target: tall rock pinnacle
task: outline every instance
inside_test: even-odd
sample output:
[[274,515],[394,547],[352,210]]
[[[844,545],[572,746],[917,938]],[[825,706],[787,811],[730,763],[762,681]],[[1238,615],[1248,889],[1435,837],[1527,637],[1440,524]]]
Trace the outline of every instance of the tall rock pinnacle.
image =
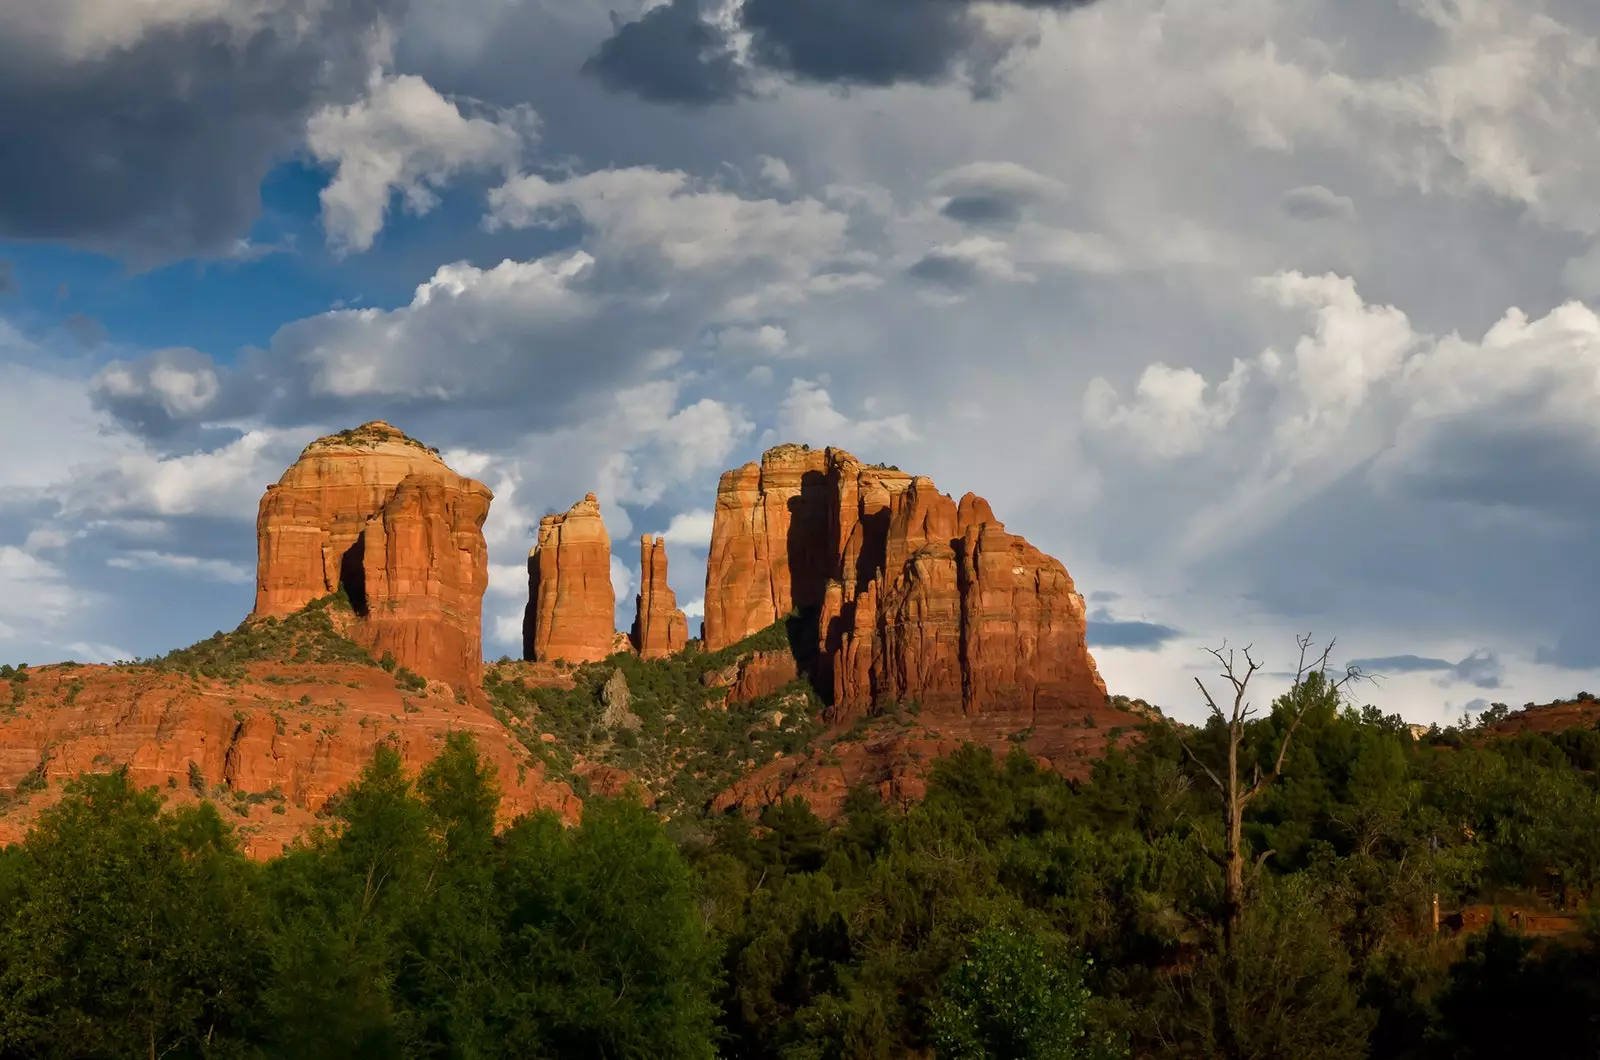
[[677,652],[687,645],[688,625],[685,613],[677,608],[675,593],[668,585],[665,539],[644,534],[641,538],[641,590],[636,599],[636,615],[630,636],[634,646],[644,659],[659,658]]
[[596,496],[591,493],[563,514],[547,515],[540,520],[537,543],[529,556],[529,601],[524,621],[524,656],[537,661],[565,660],[570,663],[597,661],[611,655],[615,641],[615,595],[610,576],[610,544]]
[[314,441],[263,497],[258,512],[258,571],[254,617],[282,617],[344,586],[357,616],[349,635],[376,653],[390,652],[399,664],[472,694],[478,687],[482,667],[481,606],[487,583],[487,552],[482,530],[493,494],[485,485],[450,470],[435,452],[381,420]]

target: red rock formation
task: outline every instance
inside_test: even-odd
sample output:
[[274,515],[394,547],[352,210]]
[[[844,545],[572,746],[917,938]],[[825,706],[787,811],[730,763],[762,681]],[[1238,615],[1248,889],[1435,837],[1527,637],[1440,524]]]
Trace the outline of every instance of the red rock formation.
[[728,703],[742,703],[775,693],[799,677],[799,668],[793,655],[790,651],[755,652],[739,662],[727,698]]
[[675,594],[668,584],[665,539],[643,534],[641,538],[641,591],[636,597],[636,614],[631,633],[632,644],[642,658],[650,659],[663,657],[684,649],[688,639],[688,627],[686,615],[677,607]]
[[829,451],[784,444],[766,452],[760,465],[752,463],[723,474],[717,492],[705,598],[704,640],[707,651],[716,651],[774,623],[795,608],[818,605],[836,553],[828,541],[829,522],[828,483]]
[[563,514],[548,515],[541,519],[537,543],[529,558],[530,598],[524,624],[524,657],[537,661],[564,660],[570,663],[597,661],[607,657],[615,650],[615,595],[610,576],[610,545],[596,496],[591,493]]
[[817,815],[830,820],[841,813],[850,789],[865,785],[890,804],[904,805],[920,800],[925,795],[927,777],[936,762],[969,742],[988,748],[1001,760],[1020,746],[1041,768],[1079,779],[1087,777],[1094,761],[1105,756],[1113,744],[1124,749],[1139,738],[1138,730],[1148,719],[1105,700],[1095,708],[1037,714],[935,714],[925,709],[919,716],[879,716],[864,734],[840,725],[804,752],[780,757],[766,763],[752,763],[753,771],[712,800],[714,813],[734,808],[752,816],[787,797],[803,797]]
[[487,585],[487,553],[482,530],[493,494],[481,483],[454,473],[434,452],[380,420],[315,441],[264,495],[259,508],[257,593],[253,617],[282,617],[344,585],[358,616],[348,635],[377,653],[390,652],[399,664],[475,695],[481,679],[481,601]]
[[1106,691],[1085,643],[1086,609],[1063,565],[1005,530],[984,500],[968,493],[958,504],[923,477],[863,464],[847,452],[785,445],[766,452],[761,462],[725,473],[719,486],[707,576],[705,641],[712,652],[754,633],[794,609],[817,608],[820,652],[813,676],[825,694],[831,691],[835,718],[896,702],[915,701],[935,713],[1090,709],[1104,703]]
[[458,702],[438,682],[422,693],[401,688],[394,677],[372,666],[256,663],[243,680],[230,683],[140,667],[42,667],[31,670],[25,698],[16,711],[0,713],[0,792],[12,793],[26,776],[47,780],[47,789],[0,804],[0,846],[21,839],[38,811],[60,799],[63,783],[86,771],[102,771],[127,765],[137,786],[156,786],[170,802],[195,801],[192,782],[223,804],[224,816],[235,822],[247,854],[268,857],[316,823],[315,815],[331,796],[355,781],[381,741],[393,744],[413,774],[436,756],[449,732],[472,732],[481,756],[495,766],[502,793],[501,822],[533,810],[550,809],[572,822],[581,814],[581,803],[566,784],[546,777],[543,766],[490,713]]

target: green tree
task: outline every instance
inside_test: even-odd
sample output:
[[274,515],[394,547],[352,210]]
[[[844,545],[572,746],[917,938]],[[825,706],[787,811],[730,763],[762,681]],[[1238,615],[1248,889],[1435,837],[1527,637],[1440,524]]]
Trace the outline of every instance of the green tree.
[[1088,991],[1077,964],[1052,958],[1049,949],[1037,934],[1020,932],[1008,927],[990,927],[975,937],[969,956],[944,977],[942,997],[932,1006],[932,1036],[940,1060],[1076,1060],[1125,1056],[1127,1047],[1107,1031],[1092,1032],[1087,1025]]
[[272,1053],[286,1057],[375,1058],[408,1056],[420,1038],[415,1019],[393,986],[409,942],[404,929],[421,918],[429,897],[429,880],[438,855],[429,815],[405,775],[397,751],[381,745],[357,782],[336,804],[337,828],[315,832],[308,841],[271,864],[269,875],[275,931],[271,950],[273,977],[263,999]]
[[595,799],[586,805],[581,825],[570,829],[549,813],[521,819],[506,831],[498,881],[504,973],[494,1003],[496,1025],[507,1055],[573,1058],[696,1060],[715,1056],[713,991],[717,982],[717,952],[699,908],[694,873],[652,814],[634,801]]
[[229,830],[209,804],[164,814],[155,791],[136,791],[125,769],[75,781],[60,804],[44,812],[27,839],[5,857],[0,883],[6,899],[0,922],[0,1057],[223,1057],[248,1055],[246,1040],[264,960],[264,937],[251,887],[255,869],[237,852]]

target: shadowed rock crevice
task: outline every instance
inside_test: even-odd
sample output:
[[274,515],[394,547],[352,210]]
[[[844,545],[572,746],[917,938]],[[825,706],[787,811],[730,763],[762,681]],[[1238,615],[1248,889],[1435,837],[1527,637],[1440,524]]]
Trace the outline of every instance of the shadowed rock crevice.
[[354,612],[360,616],[366,616],[368,612],[368,603],[365,580],[364,559],[364,535],[344,551],[340,561],[339,586],[343,588]]

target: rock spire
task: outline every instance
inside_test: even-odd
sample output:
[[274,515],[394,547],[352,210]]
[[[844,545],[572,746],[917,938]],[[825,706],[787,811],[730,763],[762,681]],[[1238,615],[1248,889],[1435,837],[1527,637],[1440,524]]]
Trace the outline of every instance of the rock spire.
[[686,646],[688,638],[688,623],[684,612],[677,607],[675,592],[668,585],[666,539],[646,534],[641,537],[640,593],[636,597],[636,615],[630,635],[633,646],[644,659],[660,658],[681,650]]
[[592,492],[564,513],[547,515],[540,520],[537,543],[529,556],[529,600],[524,622],[524,656],[535,661],[593,662],[608,657],[615,649],[615,596],[610,573],[610,545],[597,498]]

